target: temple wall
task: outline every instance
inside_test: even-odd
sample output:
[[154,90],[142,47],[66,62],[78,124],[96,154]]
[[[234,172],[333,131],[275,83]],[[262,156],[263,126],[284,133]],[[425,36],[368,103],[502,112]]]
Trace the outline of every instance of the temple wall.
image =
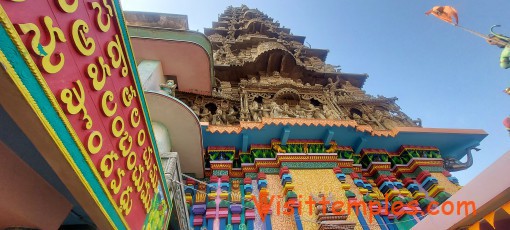
[[[318,229],[318,225],[315,223],[316,219],[315,213],[310,214],[308,211],[308,205],[303,204],[305,200],[308,200],[308,196],[312,195],[316,195],[320,192],[324,193],[327,198],[330,192],[333,194],[333,201],[341,201],[345,203],[343,210],[347,211],[347,198],[345,195],[344,189],[342,189],[341,184],[336,177],[334,173],[331,169],[315,169],[311,170],[303,169],[291,169],[290,173],[292,176],[295,187],[294,189],[295,193],[304,197],[300,199],[302,202],[303,210],[301,217],[304,230],[313,230]],[[347,220],[357,223],[355,229],[362,229],[360,224],[355,214],[351,213]],[[358,199],[362,199],[361,194]],[[353,187],[356,185],[351,185],[351,189]]]
[[296,230],[296,225],[293,216],[289,215],[285,215],[281,212],[283,205],[285,199],[281,198],[280,208],[280,212],[281,213],[277,214],[277,202],[279,198],[278,195],[283,196],[282,194],[283,188],[280,182],[279,175],[270,175],[268,174],[266,179],[268,182],[267,188],[270,195],[275,195],[275,199],[270,209],[274,212],[271,216],[271,220],[273,228],[274,229]]
[[454,194],[459,190],[461,189],[461,186],[456,185],[449,181],[447,177],[441,173],[431,173],[431,175],[437,179],[439,185],[444,187],[445,189],[444,191],[448,193],[453,195]]
[[[363,201],[363,196],[356,185],[351,177],[352,176],[346,175],[346,183],[350,184],[350,191],[351,191],[356,195],[356,199],[361,202]],[[355,228],[357,230],[363,230],[363,228],[356,215],[353,211],[351,213],[348,218],[348,220],[358,223],[357,224]],[[371,223],[372,224],[368,223],[370,229],[373,230],[379,230],[381,229],[375,220]]]

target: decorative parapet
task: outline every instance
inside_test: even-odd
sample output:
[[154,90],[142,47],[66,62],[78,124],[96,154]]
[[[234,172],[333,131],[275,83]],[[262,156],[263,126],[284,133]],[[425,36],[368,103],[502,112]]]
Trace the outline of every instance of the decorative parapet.
[[[244,177],[248,173],[258,173],[261,169],[266,168],[280,168],[282,165],[282,163],[289,162],[319,162],[323,163],[330,162],[334,164],[338,164],[337,153],[321,153],[315,154],[293,153],[278,153],[275,158],[255,158],[253,163],[245,163],[241,164],[241,169],[236,169],[232,167],[232,161],[211,161],[211,167],[206,169],[206,175],[211,175],[212,171],[217,170],[228,170],[228,176],[235,178]],[[315,166],[321,168],[327,168],[331,165],[320,164],[320,165]]]
[[398,127],[391,130],[374,130],[371,126],[367,125],[360,125],[354,120],[341,120],[319,119],[295,118],[262,118],[262,122],[241,121],[239,125],[207,125],[206,131],[211,133],[228,134],[240,134],[244,130],[249,130],[256,129],[260,130],[267,125],[277,125],[284,126],[288,125],[295,126],[321,126],[325,127],[329,126],[336,127],[350,127],[355,129],[360,132],[366,132],[373,136],[391,137],[395,137],[399,132]]
[[207,152],[210,161],[218,161],[229,160],[229,161],[233,160],[235,155],[236,151],[235,147],[231,146],[210,146],[207,148]]
[[[328,147],[324,145],[322,140],[292,139],[287,141],[283,146],[280,139],[272,139],[270,144],[251,144],[248,152],[242,152],[236,153],[235,147],[217,146],[211,146],[207,148],[206,159],[206,175],[212,175],[211,171],[221,171],[222,175],[227,174],[234,178],[243,177],[248,173],[266,172],[270,174],[275,173],[274,169],[286,166],[290,168],[331,168],[337,166],[350,172],[360,173],[366,177],[385,175],[393,173],[398,177],[414,176],[424,170],[435,172],[443,172],[443,158],[434,158],[441,155],[436,147],[418,146],[411,146],[405,145],[399,149],[397,153],[388,151],[384,149],[362,149],[360,153],[355,153],[351,146],[338,146],[335,141],[331,141]],[[433,158],[424,158],[419,156],[431,157]]]
[[362,169],[362,172],[363,176],[368,177],[374,176],[377,173],[381,171],[388,171],[388,173],[391,169],[391,163],[389,162],[372,162],[368,165],[367,169]]
[[431,171],[436,172],[441,172],[444,170],[443,165],[443,159],[441,158],[413,158],[406,164],[396,165],[391,169],[392,173],[393,171],[397,177],[401,177],[406,174],[411,174],[415,172],[419,167],[427,167],[427,169],[436,169]]

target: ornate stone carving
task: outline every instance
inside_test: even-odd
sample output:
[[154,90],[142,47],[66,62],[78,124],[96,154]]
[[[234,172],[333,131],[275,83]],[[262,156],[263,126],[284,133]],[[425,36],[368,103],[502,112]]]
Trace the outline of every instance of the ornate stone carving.
[[473,163],[472,150],[479,151],[480,149],[475,147],[471,147],[466,149],[467,160],[465,163],[459,162],[461,161],[454,158],[448,158],[448,157],[444,159],[444,168],[449,171],[452,172],[463,170],[468,168],[472,166]]
[[230,62],[235,62],[236,59],[234,54],[232,52],[231,48],[231,44],[224,42],[223,42],[221,46],[216,50],[214,52],[213,57],[214,59],[216,64],[222,64],[224,65],[232,63]]
[[211,122],[212,120],[212,114],[208,109],[204,107],[202,110],[202,113],[200,113],[200,121],[203,122]]
[[193,94],[177,92],[176,96],[188,104],[201,121],[208,122],[212,125],[236,125],[240,122],[260,122],[264,119],[280,118],[321,119],[338,120],[354,120],[360,126],[369,126],[374,130],[392,130],[402,126],[420,126],[421,120],[413,120],[403,113],[395,103],[396,98],[376,97],[367,94],[360,88],[350,83],[358,80],[341,73],[338,66],[327,64],[323,59],[323,51],[306,46],[287,29],[260,11],[244,7],[229,7],[219,18],[219,22],[214,24],[214,28],[208,29],[206,33],[213,44],[213,55],[216,71],[211,96],[198,96]]
[[214,42],[223,43],[225,39],[226,38],[217,33],[214,34],[209,36],[208,37],[211,42]]

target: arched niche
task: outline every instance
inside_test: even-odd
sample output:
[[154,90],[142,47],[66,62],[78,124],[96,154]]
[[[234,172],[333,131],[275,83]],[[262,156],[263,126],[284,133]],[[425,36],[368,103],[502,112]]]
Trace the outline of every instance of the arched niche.
[[282,88],[284,89],[280,89],[273,97],[274,101],[281,105],[285,103],[291,106],[298,105],[300,102],[300,98],[299,93],[296,89],[286,88]]

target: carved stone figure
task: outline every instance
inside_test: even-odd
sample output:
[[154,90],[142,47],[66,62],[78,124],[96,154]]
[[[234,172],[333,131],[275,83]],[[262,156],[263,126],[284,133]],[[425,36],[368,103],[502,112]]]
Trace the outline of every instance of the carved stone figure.
[[258,103],[255,101],[253,101],[251,106],[250,108],[250,112],[252,120],[257,122],[261,121],[260,115],[261,109],[259,107]]
[[221,64],[227,64],[231,61],[234,61],[235,57],[230,48],[231,46],[231,45],[225,42],[224,42],[222,46],[218,47],[220,48],[214,52],[213,57],[216,63]]
[[[355,120],[357,124],[361,125],[365,125],[369,124],[366,122],[369,120],[364,113],[362,116],[360,116],[356,113],[353,113],[352,116],[353,120]],[[362,117],[363,115],[363,119]]]
[[267,118],[271,117],[271,105],[269,101],[268,100],[264,100],[261,107],[262,117]]
[[302,45],[300,46],[298,46],[300,47],[294,50],[295,52],[293,56],[294,56],[296,60],[301,61],[302,53],[302,49],[305,47]]
[[250,112],[248,108],[243,108],[242,110],[241,108],[240,116],[240,120],[243,121],[249,121],[250,119]]
[[295,113],[297,118],[306,118],[307,116],[307,115],[304,109],[303,109],[298,105],[296,105],[295,108]]
[[278,118],[282,117],[282,113],[283,111],[276,102],[273,101],[270,106],[271,108],[270,116],[273,118]]
[[193,104],[191,107],[191,108],[196,115],[199,116],[200,116],[200,109],[197,105]]
[[332,73],[336,72],[340,72],[340,65],[336,65],[326,64],[325,67],[325,72],[329,72]]
[[234,108],[231,107],[229,110],[229,111],[226,115],[226,121],[227,125],[234,124],[238,122],[238,120],[236,116],[237,116],[238,112],[235,111]]
[[284,103],[282,106],[282,117],[288,118],[289,117],[296,117],[296,114],[292,111],[287,103]]
[[308,106],[315,111],[313,113],[313,118],[318,119],[326,119],[325,117],[319,108],[316,108],[311,104]]
[[412,122],[416,124],[417,126],[422,127],[422,122],[421,118],[417,118],[416,120],[412,120]]
[[390,118],[389,117],[385,117],[382,122],[382,124],[386,129],[391,130],[399,126],[398,125],[398,124]]
[[202,113],[200,115],[200,121],[203,122],[211,122],[212,120],[212,114],[205,106],[202,110]]
[[317,57],[310,57],[305,61],[305,65],[308,66],[312,69],[316,71],[323,72],[325,71],[325,64],[322,60]]
[[306,112],[306,118],[313,118],[314,113],[315,109],[313,105],[312,104],[308,104],[307,109],[306,107],[302,109]]
[[337,86],[340,81],[338,76],[337,75],[335,83],[331,78],[328,78],[328,83],[325,87],[328,91],[330,94],[330,95],[334,97],[337,91]]
[[460,171],[468,168],[472,166],[473,163],[472,150],[479,151],[480,149],[475,147],[471,147],[466,149],[467,161],[464,163],[452,157],[448,158],[444,158],[444,168],[449,171],[451,172]]
[[216,85],[217,86],[213,87],[213,93],[212,91],[213,96],[221,96],[222,92],[222,82],[216,77],[214,77],[214,80]]
[[327,105],[323,105],[323,109],[325,118],[328,119],[340,119],[340,118],[334,110],[329,108]]
[[371,121],[367,115],[366,114],[362,114],[361,119],[362,119],[362,123],[367,124],[369,124]]
[[221,125],[223,124],[223,120],[222,119],[223,113],[221,109],[217,109],[216,114],[212,115],[212,122],[210,122],[214,125]]

